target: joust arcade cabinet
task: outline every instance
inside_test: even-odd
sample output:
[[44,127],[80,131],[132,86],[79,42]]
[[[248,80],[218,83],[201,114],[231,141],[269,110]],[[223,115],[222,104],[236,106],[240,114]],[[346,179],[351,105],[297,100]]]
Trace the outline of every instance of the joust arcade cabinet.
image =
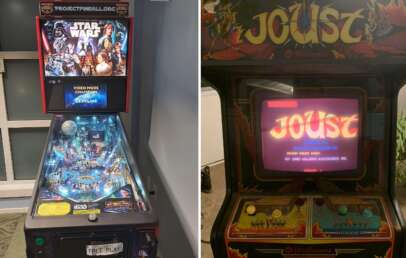
[[220,0],[202,2],[202,76],[214,85],[220,96],[222,108],[226,179],[226,197],[212,229],[211,243],[215,258],[303,258],[381,258],[404,257],[405,225],[394,193],[397,96],[400,87],[405,84],[406,56],[406,7],[404,1],[380,0],[300,1]]

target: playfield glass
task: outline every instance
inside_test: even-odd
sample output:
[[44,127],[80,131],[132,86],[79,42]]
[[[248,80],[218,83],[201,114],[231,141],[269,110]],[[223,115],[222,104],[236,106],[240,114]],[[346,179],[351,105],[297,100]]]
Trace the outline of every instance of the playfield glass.
[[39,191],[35,210],[36,216],[48,216],[109,213],[122,213],[132,211],[144,211],[148,208],[144,201],[144,191],[139,183],[138,174],[134,173],[135,169],[133,161],[125,154],[130,151],[127,144],[119,117],[115,115],[57,115],[52,126],[43,160],[39,183]]
[[262,157],[264,169],[270,171],[313,173],[319,173],[337,171],[353,171],[357,169],[358,163],[358,151],[360,128],[359,100],[348,98],[294,98],[290,99],[267,99],[262,102],[261,115],[261,125]]

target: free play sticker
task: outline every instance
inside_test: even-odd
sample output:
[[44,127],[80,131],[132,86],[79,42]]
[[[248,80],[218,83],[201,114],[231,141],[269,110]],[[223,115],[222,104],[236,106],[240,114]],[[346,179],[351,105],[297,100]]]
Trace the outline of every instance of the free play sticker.
[[87,256],[108,256],[122,253],[124,249],[124,246],[122,242],[117,242],[119,243],[114,243],[98,245],[87,245],[86,248],[86,252]]

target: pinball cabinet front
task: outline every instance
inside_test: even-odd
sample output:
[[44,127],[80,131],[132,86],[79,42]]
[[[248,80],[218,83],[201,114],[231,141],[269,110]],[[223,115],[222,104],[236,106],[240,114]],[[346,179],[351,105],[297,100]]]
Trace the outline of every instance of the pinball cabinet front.
[[39,1],[40,16],[36,17],[40,79],[43,111],[54,114],[34,187],[32,202],[25,221],[25,233],[27,258],[83,258],[94,257],[117,258],[135,258],[156,257],[158,224],[156,215],[152,207],[137,165],[133,157],[120,116],[120,112],[127,112],[131,82],[131,59],[133,18],[128,17],[129,2],[125,1]]

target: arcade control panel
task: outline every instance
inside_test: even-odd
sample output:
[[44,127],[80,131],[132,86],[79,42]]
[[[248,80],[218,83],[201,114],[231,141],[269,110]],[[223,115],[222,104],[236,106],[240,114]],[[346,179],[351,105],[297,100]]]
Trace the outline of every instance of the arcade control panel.
[[341,198],[343,197],[317,197],[313,199],[311,222],[313,238],[332,238],[355,237],[363,237],[386,238],[391,236],[390,228],[388,224],[382,201],[378,198],[368,197],[357,198],[353,197]]
[[384,199],[378,196],[243,196],[238,199],[226,230],[225,243],[227,247],[227,257],[250,258],[302,258],[306,257],[319,258],[391,258],[393,253],[395,232],[392,230],[390,218]]
[[230,239],[237,238],[273,238],[306,239],[363,238],[391,238],[391,233],[384,203],[380,197],[359,197],[327,196],[271,197],[249,197],[241,199],[234,213],[233,219],[228,231]]
[[306,238],[307,223],[309,210],[308,204],[308,200],[304,198],[299,198],[295,199],[287,197],[265,197],[263,198],[250,198],[240,201],[240,206],[237,213],[234,217],[234,221],[230,228],[230,237],[238,237],[242,235],[255,237],[286,238]]

